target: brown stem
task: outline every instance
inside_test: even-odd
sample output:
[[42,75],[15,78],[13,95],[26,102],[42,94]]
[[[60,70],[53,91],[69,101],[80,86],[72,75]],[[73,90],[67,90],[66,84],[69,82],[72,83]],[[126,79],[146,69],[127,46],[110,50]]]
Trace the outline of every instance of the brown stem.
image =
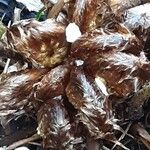
[[36,133],[36,129],[35,131],[36,127],[36,125],[31,126],[33,127],[27,126],[26,127],[28,128],[23,129],[19,129],[19,130],[14,132],[12,128],[12,130],[11,134],[7,135],[3,135],[2,139],[1,137],[0,140],[0,147],[11,145],[11,144],[16,142],[17,141],[18,141],[27,137],[29,137]]
[[14,143],[6,148],[8,150],[12,150],[18,147],[28,143],[32,141],[33,141],[37,140],[41,138],[38,134],[34,134],[34,135],[28,138],[24,139],[21,140]]
[[56,18],[61,10],[62,10],[65,3],[64,4],[64,0],[59,0],[52,8],[49,12],[48,15],[47,19],[48,18]]
[[145,140],[146,139],[140,138],[140,141],[146,146],[148,150],[150,150],[150,143]]
[[150,150],[150,135],[149,134],[144,127],[140,124],[136,124],[132,126],[132,131],[131,129],[132,132],[137,138],[139,140],[149,149],[147,150]]

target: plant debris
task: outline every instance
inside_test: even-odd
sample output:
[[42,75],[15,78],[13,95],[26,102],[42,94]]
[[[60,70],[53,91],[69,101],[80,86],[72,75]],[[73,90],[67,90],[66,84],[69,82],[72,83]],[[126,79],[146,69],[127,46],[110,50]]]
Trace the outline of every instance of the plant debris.
[[[0,146],[8,150],[14,149],[21,146],[24,146],[30,149],[44,150],[96,150],[101,149],[116,150],[120,149],[131,150],[141,150],[150,149],[150,61],[150,46],[149,42],[150,36],[150,15],[149,11],[150,7],[149,1],[133,1],[127,0],[123,1],[103,0],[58,0],[57,2],[46,0],[41,0],[46,7],[41,9],[46,12],[47,20],[40,22],[35,19],[22,20],[6,28],[3,37],[0,41],[0,55],[2,58],[2,71],[7,65],[6,59],[10,58],[9,63],[11,67],[15,67],[15,71],[10,69],[9,73],[6,71],[1,73],[0,78]],[[12,140],[11,138],[15,131],[18,136]],[[27,131],[30,125],[32,127],[31,131]],[[20,136],[19,131],[25,133]]]

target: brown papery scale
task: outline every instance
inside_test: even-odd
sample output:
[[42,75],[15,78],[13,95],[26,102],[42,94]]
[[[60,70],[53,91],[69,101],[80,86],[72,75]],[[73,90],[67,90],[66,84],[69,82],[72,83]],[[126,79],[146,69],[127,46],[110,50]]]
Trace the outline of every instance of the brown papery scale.
[[[145,53],[141,53],[143,47],[140,41],[125,27],[121,24],[115,23],[109,23],[103,28],[89,32],[83,35],[73,43],[71,50],[71,55],[73,59],[84,60],[84,67],[90,76],[96,79],[99,79],[104,82],[109,93],[114,95],[118,97],[118,98],[122,100],[126,99],[130,96],[138,91],[144,84],[150,80],[149,72],[150,70],[149,62],[147,60],[144,54]],[[114,101],[117,103],[119,100]]]
[[[10,128],[18,128],[22,130],[21,134],[17,132],[6,136],[3,134],[0,126],[0,147],[6,145],[6,149],[10,149],[10,147],[15,146],[13,149],[27,143],[39,145],[34,149],[67,150],[83,150],[112,149],[122,149],[117,146],[119,146],[125,149],[136,149],[144,145],[137,146],[138,142],[134,139],[127,139],[132,133],[129,128],[133,122],[142,122],[147,129],[149,125],[149,112],[150,86],[150,64],[146,56],[146,49],[149,49],[149,4],[137,6],[150,0],[127,0],[123,1],[119,0],[60,0],[52,7],[47,5],[50,19],[40,22],[33,19],[27,20],[23,20],[13,25],[6,30],[5,39],[0,40],[0,54],[2,57],[31,62],[30,69],[1,75],[0,88],[0,121],[3,126],[11,119]],[[23,119],[22,115],[33,116],[38,126],[33,129],[37,128],[37,135],[22,140],[22,136],[25,132],[23,128],[28,128],[26,124],[19,121]],[[81,31],[81,36],[72,43],[66,42],[66,35],[70,35],[66,32],[66,28],[69,23],[75,23]],[[55,3],[52,0],[44,1],[44,3]],[[35,138],[43,138],[43,143],[40,139],[34,142]],[[147,139],[142,143],[149,142]],[[5,65],[2,60],[0,64]],[[16,134],[17,138],[9,138],[15,136]],[[43,68],[48,68],[48,70],[42,69]],[[134,129],[139,131],[139,128]],[[134,5],[136,7],[131,9]],[[6,144],[4,142],[6,138]]]
[[107,5],[104,0],[73,0],[70,2],[69,13],[69,18],[71,21],[72,22],[76,23],[79,27],[82,33],[84,33],[92,30],[100,26],[103,21],[104,16],[106,15],[108,10]]
[[39,22],[35,20],[24,20],[14,25],[8,29],[6,34],[8,46],[24,56],[27,59],[31,62],[32,62],[34,66],[39,67],[53,67],[56,65],[61,63],[67,54],[68,45],[65,39],[65,27],[66,26],[61,23],[59,23],[52,19],[47,19],[46,21],[40,22]]
[[126,98],[134,93],[136,93],[146,82],[150,81],[150,65],[146,58],[140,57],[138,57],[132,54],[128,54],[121,52],[116,52],[118,53],[114,53],[101,56],[94,57],[89,60],[85,67],[89,74],[90,74],[95,77],[99,77],[103,79],[105,82],[110,92],[111,93],[118,97],[125,98]]
[[125,21],[124,24],[126,27],[132,31],[140,38],[139,36],[143,36],[147,33],[150,37],[150,13],[149,11],[150,7],[150,3],[146,3],[148,4],[141,5],[127,10],[124,16]]
[[150,61],[150,58],[150,28],[150,3],[146,3],[148,4],[141,5],[127,10],[124,15],[124,21],[125,19],[124,25],[138,37],[145,45],[144,49],[145,51],[148,55],[147,55]]
[[133,7],[140,5],[142,2],[142,0],[108,0],[108,4],[110,5],[112,11],[115,15],[121,19],[121,18],[125,11],[126,10]]
[[73,148],[73,144],[70,143],[74,140],[74,138],[71,133],[71,124],[69,123],[69,119],[68,114],[63,104],[63,100],[62,96],[58,96],[51,99],[50,99],[43,104],[38,112],[37,116],[38,120],[38,133],[41,137],[42,135],[44,147],[47,148],[58,150],[67,149],[71,149]]
[[139,56],[140,52],[143,47],[139,40],[137,39],[135,35],[130,32],[126,27],[121,24],[115,23],[109,23],[105,28],[101,28],[84,34],[73,43],[71,49],[71,57],[78,59],[85,60],[83,61],[88,61],[89,58],[96,57],[96,55],[99,55],[100,56],[107,53],[118,52],[118,51],[122,52],[131,53]]
[[25,113],[26,109],[28,111],[30,110],[34,107],[35,103],[35,102],[32,96],[33,86],[35,83],[39,81],[46,72],[46,70],[42,70],[32,69],[31,70],[27,70],[16,72],[10,73],[5,75],[4,73],[1,77],[0,88],[0,116],[3,117],[11,115],[9,116],[18,116],[24,113]]
[[56,67],[46,74],[38,84],[36,92],[36,98],[42,101],[45,100],[49,99],[58,95],[64,95],[65,93],[65,89],[69,81],[70,67],[69,67],[66,65],[61,65],[57,67]]
[[114,128],[113,128],[115,124],[114,117],[112,113],[111,107],[111,103],[108,101],[107,97],[107,93],[103,93],[96,80],[91,79],[84,71],[82,67],[75,67],[71,72],[70,82],[69,83],[66,90],[68,99],[71,104],[78,110],[78,115],[79,119],[85,126],[88,130],[91,137],[95,139],[104,138],[108,135],[110,136],[111,132]]

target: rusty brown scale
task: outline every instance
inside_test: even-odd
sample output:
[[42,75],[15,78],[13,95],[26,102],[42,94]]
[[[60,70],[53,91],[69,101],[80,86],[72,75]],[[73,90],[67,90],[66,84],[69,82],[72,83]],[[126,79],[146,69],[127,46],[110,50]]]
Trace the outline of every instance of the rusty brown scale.
[[107,96],[101,90],[95,80],[89,78],[84,71],[82,67],[77,67],[73,69],[72,68],[70,81],[66,89],[67,95],[69,101],[78,111],[78,116],[80,121],[87,127],[91,137],[95,139],[100,138],[102,139],[107,137],[107,135],[111,136],[110,135],[113,128],[113,125],[115,125],[114,116],[112,115],[111,106],[108,101]]
[[105,82],[107,86],[107,89],[109,89],[110,93],[114,94],[116,96],[123,98],[125,98],[137,92],[145,83],[150,81],[150,65],[148,61],[142,57],[137,57],[131,54],[121,53],[123,52],[116,52],[118,53],[113,53],[110,55],[104,55],[101,57],[93,58],[97,60],[93,61],[92,59],[88,62],[87,62],[85,66],[86,70],[88,70],[88,73],[95,77],[99,77],[103,79]]
[[46,70],[43,70],[33,69],[31,70],[27,70],[16,72],[10,73],[6,75],[4,73],[1,77],[0,88],[0,115],[1,117],[10,116],[8,115],[16,117],[25,113],[25,110],[31,110],[34,106],[35,102],[33,96],[32,98],[32,93],[33,85],[39,81],[46,72]]
[[124,25],[116,23],[111,23],[111,22],[106,26],[108,27],[104,28],[96,29],[90,32],[84,34],[73,43],[71,49],[71,57],[78,59],[84,60],[85,61],[94,56],[97,56],[97,54],[100,56],[104,54],[108,54],[114,52],[120,51],[121,52],[131,53],[139,56],[140,53],[142,48],[142,45],[139,39],[137,39],[135,35],[130,32]]
[[[142,45],[141,41],[124,26],[120,24],[116,23],[111,23],[103,28],[97,29],[91,32],[84,34],[73,43],[71,49],[71,57],[76,59],[83,60],[84,69],[87,71],[90,76],[103,82],[108,93],[112,95],[123,101],[133,94],[139,91],[142,86],[146,83],[150,81],[150,67],[149,62],[142,51]],[[115,103],[119,103],[118,99]],[[143,114],[138,115],[141,117]]]
[[36,97],[37,99],[42,101],[46,100],[50,98],[52,98],[59,95],[64,95],[64,92],[66,87],[68,83],[70,71],[70,67],[69,67],[66,65],[61,65],[57,67],[56,67],[46,74],[38,84],[36,92]]
[[106,5],[105,0],[73,0],[70,2],[70,6],[69,11],[72,13],[69,13],[69,15],[70,21],[75,23],[79,26],[82,33],[88,32],[94,29],[95,29],[101,25],[101,22],[103,22],[104,16],[108,13],[104,13],[108,11]]
[[53,67],[56,65],[61,63],[67,54],[68,45],[65,38],[65,27],[66,26],[61,23],[59,23],[52,19],[47,19],[46,21],[42,22],[41,23],[35,20],[24,20],[14,25],[8,30],[7,31],[7,43],[9,44],[10,48],[12,48],[16,51],[21,54],[26,58],[33,63],[34,66],[39,67]]
[[[45,149],[77,149],[74,143],[83,143],[83,141],[76,141],[74,126],[79,123],[84,128],[76,127],[82,130],[79,137],[84,138],[87,142],[89,137],[93,141],[96,139],[109,139],[114,137],[115,129],[119,129],[116,119],[115,113],[110,96],[114,95],[116,99],[112,99],[116,104],[124,101],[128,99],[138,110],[148,98],[149,87],[143,86],[150,82],[150,64],[143,52],[143,42],[139,39],[130,31],[129,27],[117,22],[114,18],[110,18],[113,13],[114,1],[94,0],[73,0],[68,3],[70,11],[68,18],[68,22],[75,22],[79,27],[83,34],[72,45],[66,42],[65,31],[66,23],[61,23],[53,19],[48,19],[44,22],[40,22],[33,20],[24,20],[14,25],[7,30],[5,44],[7,45],[7,49],[12,50],[20,54],[31,62],[34,67],[47,68],[52,69],[45,72],[41,69],[33,69],[9,74],[0,84],[0,113],[5,116],[18,113],[27,109],[34,108],[36,113],[38,126],[37,130],[39,135],[43,138],[43,145]],[[118,11],[125,3],[125,9],[128,8],[128,1],[123,2],[117,1],[118,7],[114,9]],[[139,1],[133,5],[138,5]],[[134,103],[135,99],[139,102]],[[146,88],[143,92],[142,88]],[[131,104],[130,109],[133,108]],[[139,118],[141,118],[141,113]]]
[[71,149],[73,148],[73,144],[70,142],[74,140],[74,138],[71,132],[71,126],[68,115],[67,111],[66,111],[63,103],[63,99],[61,95],[60,95],[46,101],[41,107],[37,114],[38,120],[38,134],[42,136],[43,140],[44,144],[43,142],[45,148],[57,149],[58,150],[67,149]]

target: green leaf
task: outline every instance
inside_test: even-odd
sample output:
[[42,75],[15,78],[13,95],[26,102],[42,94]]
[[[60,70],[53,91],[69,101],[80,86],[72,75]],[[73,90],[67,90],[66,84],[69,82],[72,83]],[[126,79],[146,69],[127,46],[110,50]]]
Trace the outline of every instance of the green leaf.
[[36,15],[36,19],[38,22],[43,15],[44,15],[45,7],[41,8],[37,13]]

